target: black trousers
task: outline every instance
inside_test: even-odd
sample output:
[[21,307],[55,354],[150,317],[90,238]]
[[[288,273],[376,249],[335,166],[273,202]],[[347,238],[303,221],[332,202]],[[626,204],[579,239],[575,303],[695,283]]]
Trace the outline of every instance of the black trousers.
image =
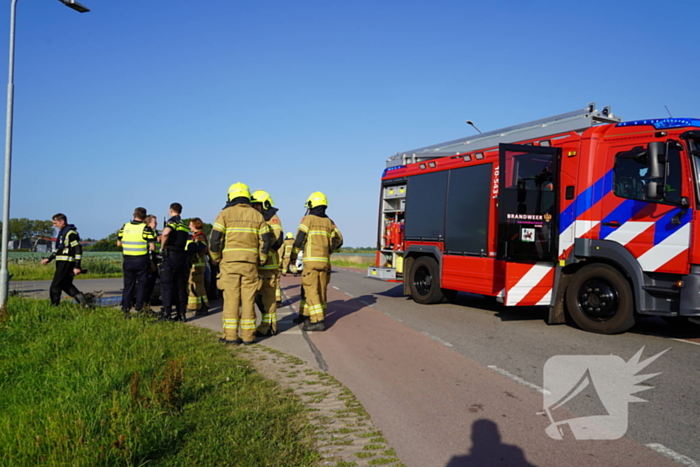
[[189,262],[187,256],[184,251],[172,251],[163,257],[160,275],[161,282],[162,304],[164,309],[170,309],[174,306],[178,313],[184,315],[186,311],[188,297],[187,284],[189,276]]
[[148,274],[150,270],[150,260],[146,254],[141,256],[124,256],[123,267],[123,271],[124,285],[122,299],[122,309],[126,311],[130,309],[135,296],[135,309],[140,312],[144,305],[144,299],[146,290]]
[[153,270],[149,266],[148,276],[146,280],[146,286],[144,294],[144,304],[150,304],[153,293],[157,280],[159,276],[158,272],[161,265],[157,265]]
[[60,301],[62,291],[73,298],[76,295],[80,292],[73,284],[75,262],[63,261],[56,261],[56,270],[50,288],[50,299],[52,305],[58,305]]

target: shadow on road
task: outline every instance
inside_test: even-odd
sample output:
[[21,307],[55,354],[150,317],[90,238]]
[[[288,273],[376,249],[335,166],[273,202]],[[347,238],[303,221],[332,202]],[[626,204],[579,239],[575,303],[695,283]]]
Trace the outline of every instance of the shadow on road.
[[338,320],[365,307],[371,306],[377,302],[376,298],[372,295],[365,295],[353,298],[349,300],[336,300],[328,303],[328,306],[325,319],[326,328],[332,327]]
[[456,456],[451,459],[445,467],[472,467],[477,466],[481,467],[492,466],[527,467],[535,467],[535,465],[528,462],[525,457],[524,452],[518,446],[502,444],[500,434],[497,424],[490,420],[482,419],[474,422],[472,426],[472,447],[468,455],[464,456]]

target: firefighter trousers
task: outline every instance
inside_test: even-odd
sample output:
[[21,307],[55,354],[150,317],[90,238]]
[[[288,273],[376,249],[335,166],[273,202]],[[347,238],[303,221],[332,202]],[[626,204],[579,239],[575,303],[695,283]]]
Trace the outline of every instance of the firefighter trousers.
[[311,269],[305,267],[302,273],[302,282],[305,298],[305,303],[303,309],[302,314],[310,317],[310,322],[313,323],[324,321],[327,304],[327,297],[326,290],[330,280],[330,268],[318,269]]
[[277,317],[276,313],[277,307],[277,290],[279,286],[279,280],[280,274],[278,270],[260,270],[261,282],[260,289],[258,292],[258,306],[261,312],[261,322],[257,329],[260,334],[266,335],[271,329],[273,334],[277,332]]
[[258,289],[259,281],[257,264],[242,262],[220,262],[220,272],[217,278],[217,287],[223,291],[223,338],[230,341],[237,340],[240,332],[240,338],[245,342],[254,342],[256,329],[255,300]]
[[74,298],[80,291],[73,285],[75,262],[65,261],[56,261],[56,270],[49,290],[51,305],[58,305],[60,301],[62,291]]
[[205,266],[201,265],[202,266],[192,266],[189,277],[188,288],[188,294],[189,292],[187,309],[190,311],[198,311],[207,307],[208,307],[209,303],[206,290],[205,281]]

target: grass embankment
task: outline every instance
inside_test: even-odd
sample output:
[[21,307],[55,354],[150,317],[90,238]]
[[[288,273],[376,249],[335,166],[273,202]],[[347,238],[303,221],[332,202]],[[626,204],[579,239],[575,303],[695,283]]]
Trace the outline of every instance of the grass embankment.
[[43,301],[9,297],[10,320],[0,327],[0,466],[62,465],[79,466],[182,466],[207,465],[266,466],[315,466],[319,456],[310,446],[310,431],[300,403],[283,392],[275,383],[264,379],[233,350],[218,343],[209,331],[177,323],[161,323],[145,318],[124,319],[112,309],[84,310],[67,303],[55,308]]

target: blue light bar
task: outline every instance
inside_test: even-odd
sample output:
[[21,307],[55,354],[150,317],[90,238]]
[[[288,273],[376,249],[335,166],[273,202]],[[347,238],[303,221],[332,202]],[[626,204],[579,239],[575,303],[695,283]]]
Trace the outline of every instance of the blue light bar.
[[384,169],[382,176],[383,179],[387,174],[389,172],[395,170],[402,169],[406,167],[406,165],[397,165],[399,166],[395,166]]
[[652,125],[657,129],[665,129],[683,127],[689,126],[700,127],[700,119],[684,118],[666,118],[664,119],[658,119],[642,120],[618,123],[615,127],[618,127]]

